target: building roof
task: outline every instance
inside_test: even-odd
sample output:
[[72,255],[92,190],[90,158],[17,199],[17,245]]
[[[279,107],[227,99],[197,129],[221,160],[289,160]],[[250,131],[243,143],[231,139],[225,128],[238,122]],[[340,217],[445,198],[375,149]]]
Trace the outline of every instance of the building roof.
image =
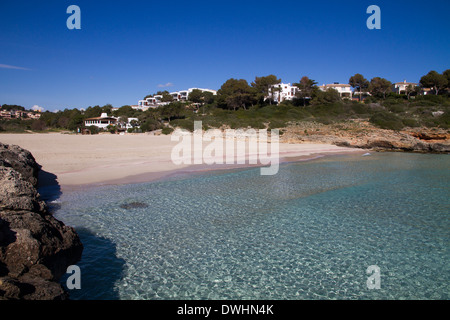
[[325,84],[319,87],[352,87],[348,84],[326,84],[325,86]]
[[417,83],[403,82],[399,82],[395,83],[395,85],[417,85]]
[[92,117],[94,118],[89,118],[85,119],[85,121],[96,120],[112,120],[116,121],[118,120],[114,117]]

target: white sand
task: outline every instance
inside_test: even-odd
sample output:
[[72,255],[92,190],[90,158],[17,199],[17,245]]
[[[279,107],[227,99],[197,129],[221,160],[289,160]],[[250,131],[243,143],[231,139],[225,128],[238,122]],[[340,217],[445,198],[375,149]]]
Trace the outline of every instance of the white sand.
[[[97,184],[125,182],[141,182],[164,176],[181,169],[188,170],[203,170],[208,169],[208,165],[175,165],[171,159],[172,148],[178,143],[170,141],[170,136],[155,136],[146,134],[130,135],[119,135],[105,134],[88,136],[53,133],[47,134],[0,134],[0,142],[8,144],[14,144],[30,151],[41,166],[43,170],[55,174],[60,186],[77,186],[87,184]],[[279,149],[280,157],[284,159],[290,158],[313,157],[319,154],[354,153],[363,151],[357,149],[340,147],[324,144],[280,144]],[[221,165],[215,165],[214,169],[220,169]],[[205,142],[204,147],[210,143]]]

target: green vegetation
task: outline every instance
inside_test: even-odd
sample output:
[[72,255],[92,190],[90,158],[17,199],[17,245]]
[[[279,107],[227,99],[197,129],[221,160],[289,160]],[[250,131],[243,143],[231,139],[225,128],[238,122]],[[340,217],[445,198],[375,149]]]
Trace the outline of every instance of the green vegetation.
[[[289,125],[305,121],[314,121],[325,124],[337,123],[351,119],[364,119],[383,129],[400,130],[406,127],[416,127],[420,126],[450,129],[449,115],[450,111],[450,98],[442,97],[437,102],[434,96],[425,96],[412,101],[394,96],[383,100],[372,99],[371,102],[362,103],[355,101],[335,101],[331,103],[312,103],[306,107],[298,106],[296,102],[285,101],[278,105],[255,105],[246,109],[240,108],[235,111],[212,104],[205,106],[205,113],[201,114],[186,108],[168,121],[171,127],[193,131],[194,121],[202,121],[203,129],[226,127],[233,129],[251,127],[256,129],[261,128],[283,128]],[[168,120],[167,111],[161,109],[150,110],[154,117],[158,112],[167,116],[159,117]],[[150,117],[151,121],[147,123],[144,119],[144,131],[146,123],[152,124],[154,129],[159,128],[158,123],[154,118]],[[432,114],[440,111],[444,111],[439,117]],[[148,111],[143,114],[147,115]]]
[[162,134],[167,135],[171,134],[174,130],[173,128],[168,127],[164,127],[161,132]]
[[[450,129],[450,69],[440,74],[432,70],[420,79],[420,86],[408,86],[403,94],[392,93],[392,82],[380,77],[375,77],[369,81],[360,74],[356,74],[349,79],[349,83],[355,90],[355,95],[360,97],[367,96],[362,102],[342,98],[334,88],[323,91],[317,87],[317,82],[303,75],[298,83],[294,83],[299,89],[295,98],[276,104],[270,99],[264,99],[269,95],[281,89],[277,86],[282,81],[274,75],[258,77],[250,84],[244,79],[229,79],[219,89],[216,96],[209,92],[193,91],[189,96],[189,101],[181,102],[172,102],[172,96],[166,91],[158,92],[168,104],[157,108],[151,108],[144,112],[126,105],[114,111],[112,105],[90,107],[85,110],[67,109],[57,112],[43,112],[39,120],[11,119],[0,119],[0,132],[14,132],[56,130],[68,130],[74,132],[78,129],[88,129],[94,134],[100,131],[94,126],[84,128],[84,119],[100,116],[101,112],[117,117],[122,123],[131,117],[139,118],[132,125],[128,132],[144,132],[162,129],[163,134],[169,134],[175,127],[192,131],[194,121],[202,121],[204,129],[215,128],[284,128],[289,125],[305,121],[313,121],[325,124],[337,123],[354,119],[365,120],[383,129],[400,130],[406,127],[435,127]],[[1,110],[24,110],[22,106],[4,105]],[[107,130],[114,133],[116,128],[112,126]],[[427,96],[422,94],[425,88],[429,89]]]

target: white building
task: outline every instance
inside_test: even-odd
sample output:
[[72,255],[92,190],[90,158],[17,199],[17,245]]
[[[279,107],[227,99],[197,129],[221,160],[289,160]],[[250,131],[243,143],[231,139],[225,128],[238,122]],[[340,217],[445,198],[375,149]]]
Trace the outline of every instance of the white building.
[[117,118],[108,116],[107,113],[102,113],[100,117],[97,117],[85,119],[85,126],[87,127],[91,126],[95,126],[101,129],[105,129],[108,125],[116,125],[118,120]]
[[324,84],[321,86],[319,86],[319,89],[323,91],[327,91],[329,89],[334,89],[339,92],[341,98],[347,98],[352,99],[352,93],[351,86],[348,84],[343,84],[335,83],[333,84]]
[[414,87],[418,86],[418,84],[416,83],[411,83],[404,80],[403,82],[399,82],[394,84],[394,92],[398,94],[406,94],[407,92],[407,87],[411,85]]
[[291,100],[295,97],[297,92],[299,91],[298,87],[294,86],[293,85],[292,87],[290,83],[287,84],[281,83],[280,84],[276,84],[269,87],[268,97],[267,95],[266,99],[271,99],[275,102],[280,103],[286,100]]
[[194,90],[199,90],[202,92],[209,92],[216,96],[217,92],[216,90],[199,88],[188,88],[190,89],[170,93],[174,99],[174,101],[187,101],[189,98],[189,94]]
[[155,95],[151,97],[147,97],[146,99],[138,101],[138,106],[141,107],[146,107],[155,108],[161,105],[161,103],[162,95]]
[[134,127],[130,124],[132,120],[138,121],[138,118],[129,117],[127,121],[127,123],[123,124],[119,122],[119,118],[106,115],[108,114],[106,113],[102,113],[100,117],[97,117],[85,119],[85,126],[87,127],[91,126],[95,126],[101,129],[104,129],[108,127],[108,125],[112,125],[117,126],[122,129],[127,129],[132,128]]
[[[175,101],[186,101],[189,99],[189,95],[192,91],[196,89],[201,91],[204,92],[210,92],[214,95],[216,95],[218,91],[210,89],[194,88],[188,88],[190,89],[180,91],[172,92],[168,93],[172,96],[174,102]],[[164,105],[168,104],[170,102],[163,102],[161,101],[162,97],[162,95],[154,95],[154,96],[146,98],[145,100],[139,100],[138,105],[140,107],[151,107],[155,108]]]
[[[132,121],[134,121],[138,122],[138,118],[130,117],[129,116],[127,123],[126,122],[124,126],[121,127],[127,129],[134,128],[131,124]],[[136,126],[138,128],[141,126],[138,126],[140,125]]]

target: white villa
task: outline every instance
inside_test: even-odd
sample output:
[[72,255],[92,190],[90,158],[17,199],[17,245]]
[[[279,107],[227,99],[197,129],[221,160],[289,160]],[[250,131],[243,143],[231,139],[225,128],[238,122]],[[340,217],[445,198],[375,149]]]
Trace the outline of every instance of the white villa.
[[128,118],[128,119],[127,123],[123,124],[119,123],[119,118],[106,115],[108,114],[106,113],[102,113],[100,117],[97,117],[85,119],[85,126],[87,127],[91,126],[95,126],[101,129],[105,129],[108,125],[118,125],[120,128],[125,129],[133,128],[134,127],[130,124],[133,120],[138,121],[138,118],[131,118],[133,117]]
[[[285,84],[284,82],[280,84],[272,85],[269,89],[269,93],[266,99],[270,98],[274,101],[278,103],[282,102],[286,100],[291,100],[296,97],[296,95],[299,91],[299,87],[293,86],[289,83]],[[351,86],[348,84],[343,84],[336,83],[332,84],[325,84],[319,87],[323,92],[331,88],[337,90],[342,98],[347,98],[351,99],[352,95]]]
[[352,95],[351,86],[348,84],[343,84],[335,83],[333,84],[324,84],[321,86],[319,86],[319,89],[323,91],[325,91],[331,88],[337,90],[339,93],[341,98],[347,98],[352,99]]
[[[394,84],[393,89],[394,87],[393,91],[398,94],[406,94],[407,90],[407,87],[410,85],[414,86],[414,87],[419,85],[416,83],[411,83],[404,80],[403,82],[399,82]],[[425,92],[424,94],[426,94]]]
[[109,125],[116,125],[118,120],[117,118],[108,116],[107,113],[102,113],[100,117],[89,118],[85,119],[85,125],[86,127],[91,126],[95,126],[99,128],[104,129]]
[[[172,92],[170,92],[171,97],[172,95],[173,101],[187,101],[191,92],[196,89],[201,91],[204,92],[210,92],[214,95],[216,95],[218,91],[210,89],[194,88],[188,88],[190,89],[180,91]],[[154,96],[146,98],[145,100],[139,100],[138,105],[139,108],[148,107],[155,108],[164,105],[168,104],[168,102],[163,102],[161,101],[162,97],[162,95],[154,95]]]
[[280,103],[286,100],[291,100],[295,97],[297,92],[299,91],[298,87],[294,86],[291,86],[290,82],[288,84],[280,83],[281,84],[277,84],[270,86],[269,91],[269,93],[266,99],[270,99],[269,98],[278,103]]

